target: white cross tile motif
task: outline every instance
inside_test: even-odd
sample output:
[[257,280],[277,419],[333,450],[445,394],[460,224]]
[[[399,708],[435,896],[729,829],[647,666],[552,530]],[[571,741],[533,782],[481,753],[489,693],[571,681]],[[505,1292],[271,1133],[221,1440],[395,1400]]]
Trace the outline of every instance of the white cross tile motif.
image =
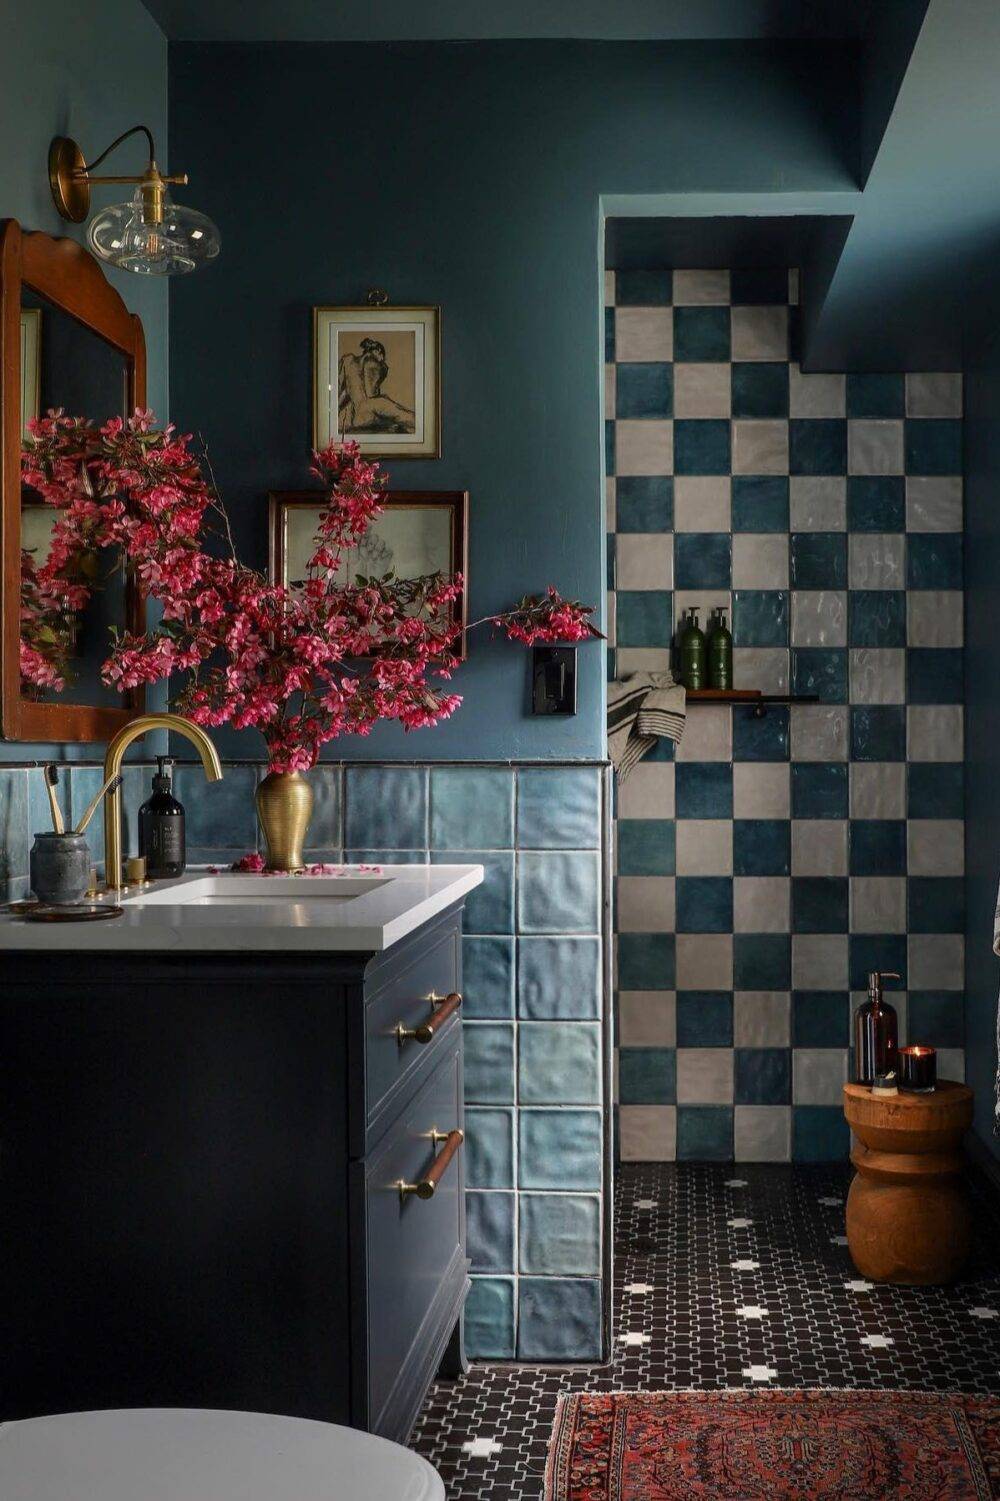
[[755,1260],[747,1258],[741,1258],[731,1262],[731,1268],[736,1271],[745,1272],[753,1271],[759,1269],[760,1263]]
[[822,1196],[818,1198],[818,1203],[824,1206],[831,1207],[839,1206],[843,1204],[842,1198],[829,1196]]
[[642,1210],[651,1210],[656,1208],[656,1201],[652,1199],[642,1199],[634,1201],[634,1208]]
[[764,1307],[757,1305],[747,1305],[736,1309],[737,1316],[749,1320],[760,1320],[769,1317],[769,1311]]
[[625,1332],[620,1337],[620,1342],[629,1347],[642,1346],[649,1343],[650,1336],[641,1332]]
[[725,1180],[724,1186],[728,1188],[740,1188],[749,1186],[747,1180],[736,1178]]
[[846,1246],[848,1243],[846,1235],[835,1235],[830,1237],[831,1244],[841,1246]]
[[874,1290],[874,1284],[865,1280],[859,1279],[845,1281],[844,1286],[847,1291],[858,1293],[866,1293]]
[[461,1449],[471,1458],[490,1458],[502,1449],[502,1443],[493,1437],[484,1436],[463,1442]]
[[892,1338],[884,1335],[875,1334],[861,1337],[860,1343],[872,1349],[881,1349],[891,1347],[894,1343]]
[[775,1379],[778,1374],[777,1370],[765,1364],[752,1364],[743,1369],[742,1375],[747,1379],[754,1382],[766,1382]]
[[970,1315],[975,1318],[982,1320],[992,1320],[1000,1317],[996,1309],[983,1306],[978,1306],[970,1309]]
[[735,1229],[742,1229],[750,1227],[753,1223],[752,1219],[744,1217],[734,1217],[727,1221],[728,1227]]
[[652,1284],[641,1282],[627,1284],[623,1289],[625,1293],[638,1296],[650,1294],[654,1292],[656,1287]]

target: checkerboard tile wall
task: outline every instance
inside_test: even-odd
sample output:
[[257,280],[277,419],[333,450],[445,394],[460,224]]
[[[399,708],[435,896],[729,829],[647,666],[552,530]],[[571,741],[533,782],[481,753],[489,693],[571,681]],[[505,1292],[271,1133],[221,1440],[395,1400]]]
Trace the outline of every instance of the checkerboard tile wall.
[[621,1156],[628,1159],[818,1160],[847,1153],[839,1090],[849,1070],[850,1019],[871,968],[900,971],[893,995],[904,1037],[938,1046],[943,1075],[963,1077],[963,865],[961,376],[949,374],[802,374],[797,357],[797,272],[665,270],[607,273],[606,434],[611,674],[669,666],[675,622],[690,604],[731,609],[735,687],[820,695],[817,706],[772,707],[762,720],[743,707],[692,705],[677,756],[666,742],[619,790],[615,830],[618,1129]]

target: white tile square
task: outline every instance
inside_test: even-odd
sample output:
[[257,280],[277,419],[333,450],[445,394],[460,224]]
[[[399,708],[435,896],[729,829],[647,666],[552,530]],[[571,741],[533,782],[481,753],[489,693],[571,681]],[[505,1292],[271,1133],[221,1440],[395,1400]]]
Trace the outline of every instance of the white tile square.
[[965,985],[964,962],[964,936],[959,934],[934,935],[910,934],[907,941],[908,955],[908,989],[913,990],[930,989],[963,990]]
[[605,306],[613,307],[615,302],[615,272],[607,269],[604,273],[604,298]]
[[624,819],[635,818],[669,819],[675,816],[675,775],[673,762],[657,762],[645,760],[639,763],[632,769],[624,783],[619,782],[617,794],[617,816]]
[[843,1099],[842,1088],[847,1079],[848,1050],[832,1048],[814,1049],[794,1048],[792,1054],[792,1098],[794,1104],[841,1105]]
[[676,759],[683,762],[732,761],[732,715],[728,704],[699,703],[688,706],[684,734],[676,750]]
[[791,1000],[789,991],[737,991],[734,995],[734,1046],[739,1047],[784,1047],[790,1044],[790,1020]]
[[734,1157],[736,1162],[786,1162],[791,1160],[791,1107],[785,1106],[735,1105],[734,1110]]
[[[674,482],[674,530],[678,532],[728,532],[731,528],[731,482],[728,476],[676,476]],[[689,368],[677,365],[676,369]]]
[[907,871],[910,876],[959,877],[964,874],[964,838],[965,826],[963,820],[912,819],[907,823]]
[[609,650],[614,649],[617,644],[617,595],[614,589],[607,591],[605,598],[605,627]]
[[846,527],[846,479],[838,476],[792,476],[790,480],[790,524],[792,532],[831,531],[844,531]]
[[676,934],[676,985],[678,990],[733,990],[733,940],[730,934],[680,934]]
[[673,305],[725,305],[730,303],[730,274],[728,270],[708,269],[679,269],[673,271]]
[[620,1105],[619,1110],[619,1137],[621,1160],[626,1161],[673,1161],[676,1155],[676,1106],[648,1106]]
[[737,419],[732,422],[732,473],[739,475],[763,474],[787,475],[789,467],[788,444],[788,422],[781,419]]
[[788,359],[788,305],[764,306],[734,306],[731,313],[732,357],[734,361],[783,361]]
[[803,373],[798,363],[791,362],[789,368],[790,383],[789,396],[790,416],[794,418],[844,418],[846,409],[845,396],[846,377],[842,374]]
[[905,378],[905,408],[907,417],[922,418],[957,418],[962,416],[963,406],[963,383],[961,373],[908,373]]
[[954,648],[963,646],[963,593],[959,590],[910,590],[907,595],[907,644],[912,647],[931,648]]
[[732,539],[732,584],[734,589],[787,589],[789,580],[789,539],[787,534],[754,534],[736,533]]
[[673,590],[673,535],[669,533],[622,533],[617,536],[615,546],[615,580],[617,589],[630,591]]
[[733,1050],[728,1048],[678,1048],[676,1055],[677,1081],[677,1104],[729,1104],[733,1102],[734,1085],[733,1080],[734,1058]]
[[954,762],[963,760],[963,710],[961,705],[912,705],[907,708],[907,760],[921,762]]
[[906,931],[906,877],[867,876],[850,878],[850,928],[853,933],[902,933]]
[[847,705],[793,705],[791,710],[790,731],[791,760],[825,762],[847,760],[849,751],[849,710]]
[[673,376],[673,413],[675,418],[729,418],[731,411],[731,367],[729,363],[715,363],[681,362],[674,365]]
[[848,938],[846,934],[797,934],[792,936],[792,981],[794,990],[845,990],[848,983]]
[[907,806],[906,785],[906,765],[901,762],[853,762],[850,768],[850,817],[857,819],[905,819]]
[[676,824],[676,871],[679,876],[705,875],[726,876],[733,874],[733,825],[730,819],[707,819],[703,820],[678,820]]
[[671,420],[649,419],[617,420],[615,427],[616,456],[615,467],[617,476],[670,475],[673,469],[673,425]]
[[864,648],[851,648],[849,652],[849,677],[851,702],[857,704],[903,704],[906,700],[906,677],[905,650],[901,648]]
[[848,538],[849,558],[849,584],[851,589],[879,590],[884,589],[900,590],[905,588],[905,534],[851,533]]
[[848,873],[848,820],[809,819],[791,821],[791,871],[793,877],[845,877]]
[[734,931],[742,933],[786,933],[790,931],[790,880],[786,877],[744,877],[736,876],[733,885]]
[[906,479],[906,527],[908,532],[960,532],[963,527],[963,482],[960,476],[929,477],[925,476],[913,476]]
[[847,591],[821,590],[794,590],[791,597],[791,642],[794,647],[844,647],[847,642]]
[[675,927],[675,879],[671,876],[619,876],[616,885],[617,898],[616,913],[617,932],[641,932],[656,933],[673,932]]
[[618,307],[615,314],[615,353],[617,362],[670,362],[673,358],[673,315],[671,307]]
[[852,475],[902,475],[904,470],[903,420],[851,419],[848,423],[848,473]]
[[733,681],[735,689],[757,689],[766,694],[781,694],[789,692],[789,651],[784,648],[735,647],[733,653]]
[[790,766],[786,763],[735,762],[733,766],[733,798],[735,818],[786,819],[790,816]]
[[616,651],[616,671],[619,678],[623,678],[634,672],[657,672],[670,670],[672,663],[672,653],[670,648],[618,647]]
[[619,1042],[622,1047],[664,1046],[671,1047],[676,1045],[676,997],[674,992],[648,991],[623,991],[618,994]]

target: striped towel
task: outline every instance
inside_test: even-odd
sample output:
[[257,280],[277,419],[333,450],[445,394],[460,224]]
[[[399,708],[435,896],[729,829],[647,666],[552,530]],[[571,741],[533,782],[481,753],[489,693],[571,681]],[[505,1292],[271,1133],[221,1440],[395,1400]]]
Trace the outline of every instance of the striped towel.
[[632,768],[652,747],[658,737],[680,742],[686,719],[686,691],[668,672],[636,673],[623,680],[608,683],[608,753],[618,773],[619,781],[623,783]]

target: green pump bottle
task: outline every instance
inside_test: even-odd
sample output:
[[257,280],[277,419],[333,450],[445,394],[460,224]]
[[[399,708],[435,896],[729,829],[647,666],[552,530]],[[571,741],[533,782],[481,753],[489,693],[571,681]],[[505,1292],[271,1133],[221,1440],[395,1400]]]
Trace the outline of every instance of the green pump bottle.
[[733,646],[732,637],[727,624],[725,607],[718,607],[713,614],[707,640],[707,658],[708,686],[713,689],[728,690],[732,689],[733,666]]
[[690,607],[687,617],[678,634],[678,651],[681,683],[688,689],[699,689],[705,687],[706,665],[706,643],[705,636],[698,623],[698,606]]

